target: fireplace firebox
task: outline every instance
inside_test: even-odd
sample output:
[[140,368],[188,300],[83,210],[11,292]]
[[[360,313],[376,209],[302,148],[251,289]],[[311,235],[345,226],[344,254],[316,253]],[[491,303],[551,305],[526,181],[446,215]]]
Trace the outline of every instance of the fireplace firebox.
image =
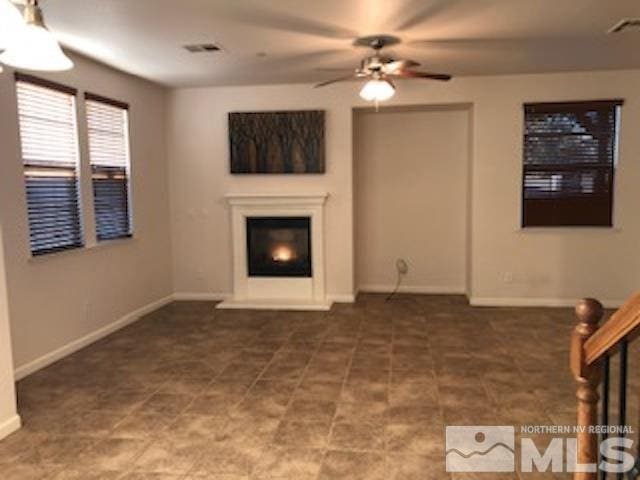
[[307,217],[248,217],[246,220],[248,273],[249,277],[312,277],[311,256],[311,219]]

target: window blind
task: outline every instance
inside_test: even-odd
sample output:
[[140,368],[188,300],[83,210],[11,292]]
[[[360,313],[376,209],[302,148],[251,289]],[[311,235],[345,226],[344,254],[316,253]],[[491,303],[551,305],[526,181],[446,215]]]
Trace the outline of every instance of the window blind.
[[78,192],[78,146],[74,89],[26,75],[16,74],[16,84],[21,142],[30,235],[31,252],[34,256],[83,246]]
[[528,104],[524,105],[525,115],[523,194],[523,226],[611,226],[613,222],[613,186],[617,149],[618,111],[623,102],[619,100]]
[[97,239],[101,241],[129,237],[131,233],[129,190],[129,167],[128,108],[126,104],[91,94],[85,94],[90,157],[91,164]]

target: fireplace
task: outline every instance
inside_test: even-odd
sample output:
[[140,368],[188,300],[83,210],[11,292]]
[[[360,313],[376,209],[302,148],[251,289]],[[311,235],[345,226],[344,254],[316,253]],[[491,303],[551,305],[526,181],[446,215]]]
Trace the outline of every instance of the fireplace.
[[325,235],[324,208],[328,195],[324,193],[306,193],[299,194],[268,193],[264,194],[226,194],[231,211],[231,237],[233,252],[233,290],[231,295],[215,307],[221,309],[325,310],[330,308],[331,302],[327,297],[325,286]]
[[312,277],[311,251],[311,217],[248,217],[246,221],[247,243],[247,264],[249,277]]

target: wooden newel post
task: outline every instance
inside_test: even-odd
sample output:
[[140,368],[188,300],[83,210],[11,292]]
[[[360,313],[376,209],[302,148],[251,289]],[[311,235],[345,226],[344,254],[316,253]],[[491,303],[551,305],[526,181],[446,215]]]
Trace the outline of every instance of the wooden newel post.
[[[584,352],[584,344],[596,331],[603,314],[603,306],[596,299],[582,299],[575,308],[578,322],[572,334],[570,363],[573,374],[577,383],[577,424],[579,428],[577,435],[577,458],[578,464],[590,464],[598,462],[598,438],[597,434],[590,432],[589,427],[598,423],[598,403],[599,399],[598,388],[600,381],[600,368],[595,364],[587,365]],[[597,472],[576,472],[573,480],[597,480]]]

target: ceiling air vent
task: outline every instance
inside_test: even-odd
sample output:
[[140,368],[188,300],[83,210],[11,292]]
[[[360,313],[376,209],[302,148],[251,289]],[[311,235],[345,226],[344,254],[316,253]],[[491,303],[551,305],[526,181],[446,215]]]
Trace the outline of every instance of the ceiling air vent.
[[209,53],[222,51],[222,48],[220,46],[213,43],[205,43],[201,44],[191,44],[183,46],[184,49],[191,53],[205,53],[209,52]]
[[621,20],[609,29],[608,33],[613,34],[611,33],[632,32],[640,32],[640,18],[629,18]]

